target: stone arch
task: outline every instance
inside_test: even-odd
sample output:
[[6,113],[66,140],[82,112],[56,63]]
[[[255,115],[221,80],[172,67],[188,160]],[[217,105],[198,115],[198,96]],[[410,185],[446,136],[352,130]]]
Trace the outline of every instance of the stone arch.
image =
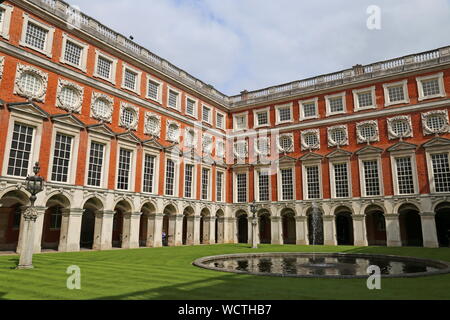
[[150,245],[149,237],[154,238],[154,229],[149,223],[150,216],[154,215],[157,210],[156,204],[151,201],[146,201],[141,207],[140,213],[142,213],[140,218],[139,237],[139,246],[144,247]]
[[387,244],[386,222],[385,219],[385,208],[378,204],[371,204],[364,207],[364,211],[366,227],[368,246],[386,246]]
[[341,205],[334,208],[333,212],[335,217],[336,236],[337,244],[340,245],[354,245],[353,221],[352,217],[353,211],[349,206]]
[[19,236],[22,217],[22,207],[30,205],[29,197],[29,193],[15,188],[8,188],[1,193],[0,204],[0,250],[11,251],[16,251],[19,240]]
[[422,205],[417,201],[409,199],[409,200],[400,202],[395,204],[393,209],[395,214],[399,214],[400,212],[400,208],[401,208],[405,206],[415,207],[415,208],[419,213]]
[[64,210],[69,210],[71,207],[71,202],[65,193],[61,193],[53,192],[52,196],[48,197],[45,203],[46,210],[44,216],[43,226],[41,240],[41,247],[44,249],[52,249],[57,250],[58,248],[61,235],[62,217]]
[[421,221],[419,206],[412,202],[405,202],[397,208],[399,216],[400,232],[402,244],[404,246],[423,246],[422,226]]
[[49,200],[58,196],[64,197],[66,202],[67,200],[69,204],[68,208],[72,207],[73,205],[74,200],[72,195],[68,192],[65,190],[54,190],[48,195],[47,196],[44,202],[45,206],[48,207],[48,204]]
[[312,205],[306,211],[308,231],[308,239],[310,245],[324,245],[324,235],[323,216],[324,212],[319,206],[315,209]]
[[112,247],[116,247],[121,248],[123,244],[124,226],[124,215],[130,215],[133,211],[133,204],[126,199],[121,199],[115,203],[114,210],[113,224],[112,237]]
[[270,244],[271,242],[271,212],[269,209],[263,208],[259,210],[258,210],[257,214],[258,218],[258,223],[259,229],[258,227],[259,235],[259,242],[263,244]]
[[282,220],[282,225],[283,243],[286,244],[296,244],[296,221],[295,219],[296,213],[293,209],[289,208],[284,208],[280,213]]
[[444,247],[450,247],[450,201],[441,201],[434,207],[437,236],[438,240],[439,246]]
[[238,243],[248,243],[249,239],[249,231],[248,214],[245,210],[241,209],[235,212],[236,219],[236,230],[237,230],[236,234]]
[[89,197],[83,204],[83,213],[81,225],[80,240],[80,248],[91,249],[94,247],[94,237],[96,224],[100,222],[96,218],[96,212],[103,211],[104,207],[103,202],[99,198],[95,197]]
[[162,232],[163,246],[171,246],[175,245],[175,231],[176,217],[178,214],[178,208],[174,203],[169,203],[164,207],[163,214]]

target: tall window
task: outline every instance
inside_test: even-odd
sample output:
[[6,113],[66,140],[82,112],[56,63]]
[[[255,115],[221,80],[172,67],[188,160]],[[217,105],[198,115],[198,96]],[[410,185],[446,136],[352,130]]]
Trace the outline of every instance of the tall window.
[[307,198],[310,199],[319,199],[320,197],[320,189],[319,170],[319,166],[311,166],[306,168],[307,192]]
[[52,181],[59,182],[68,182],[69,166],[71,155],[72,142],[73,138],[69,136],[57,133],[56,137],[55,142],[53,162],[52,173]]
[[223,202],[223,188],[224,180],[223,182],[224,176],[223,172],[217,171],[216,184],[216,201],[219,202]]
[[14,126],[12,139],[11,144],[9,160],[8,165],[8,175],[16,176],[21,177],[26,177],[29,173],[28,171],[33,141],[33,134],[34,130],[32,127],[16,123],[15,122]]
[[160,85],[157,83],[151,80],[149,80],[148,83],[148,89],[147,91],[148,97],[154,100],[158,100],[159,96],[159,91]]
[[345,198],[349,197],[348,172],[347,163],[341,163],[339,164],[334,164],[335,182],[335,194],[336,198]]
[[303,112],[304,118],[312,118],[316,116],[316,106],[315,102],[309,102],[311,103],[307,103],[303,104]]
[[175,196],[174,192],[175,172],[175,163],[173,160],[169,159],[167,159],[166,166],[166,189],[165,191],[166,195]]
[[67,41],[66,44],[64,56],[64,60],[74,65],[78,66],[81,64],[81,60],[83,49],[83,48],[70,41]]
[[50,229],[57,230],[58,230],[61,228],[62,216],[62,208],[58,206],[56,207],[51,208],[50,223]]
[[216,127],[222,129],[224,129],[225,128],[224,123],[224,115],[223,115],[219,113],[217,113],[216,122]]
[[178,108],[178,100],[179,94],[177,92],[170,90],[169,91],[169,98],[168,103],[169,107],[176,109]]
[[138,75],[134,72],[128,69],[125,69],[124,76],[124,87],[125,87],[131,90],[136,90],[136,84]]
[[131,163],[132,152],[128,150],[124,149],[120,149],[119,159],[118,170],[118,174],[117,189],[122,190],[129,190]]
[[48,31],[41,27],[33,23],[29,22],[27,26],[27,28],[25,40],[26,44],[38,49],[43,50],[45,49],[46,40],[48,32]]
[[423,95],[426,97],[440,94],[440,91],[439,80],[437,77],[436,79],[424,80],[422,82],[423,91]]
[[210,170],[208,169],[203,168],[202,171],[202,200],[208,200],[209,196],[209,191],[208,193],[209,187],[209,182]]
[[245,173],[241,173],[236,175],[237,181],[237,202],[243,203],[241,202],[247,202],[247,176]]
[[376,160],[371,160],[367,161],[363,161],[364,174],[365,182],[365,192],[367,196],[376,196],[380,195],[380,187],[378,167],[378,161]]
[[268,112],[266,111],[262,112],[257,113],[257,124],[258,126],[267,125],[268,123]]
[[269,190],[270,190],[269,185],[269,178],[270,180],[269,173],[266,171],[259,171],[258,174],[258,181],[259,197],[259,201],[269,201],[270,197]]
[[441,154],[435,154],[431,155],[435,188],[435,192],[450,192],[450,173],[449,158],[447,153],[443,153]]
[[247,122],[246,124],[247,119],[246,115],[239,115],[241,116],[236,116],[235,119],[236,125],[235,123],[235,128],[239,130],[240,129],[246,129],[247,127]]
[[404,101],[405,99],[404,89],[403,85],[398,85],[400,86],[396,86],[388,87],[389,100],[391,103],[400,101]]
[[293,174],[293,168],[288,168],[290,169],[281,169],[281,178],[282,196],[282,200],[293,200],[294,198]]
[[188,164],[186,164],[185,167],[185,197],[188,198],[192,198],[192,194],[193,178],[194,165]]
[[155,161],[156,157],[152,155],[147,154],[145,155],[144,166],[144,182],[143,180],[144,187],[143,185],[144,192],[149,193],[153,193],[154,177],[155,165]]
[[397,174],[398,188],[399,194],[411,194],[415,193],[414,184],[413,171],[411,157],[401,157],[395,159],[396,163],[397,170]]
[[202,115],[202,120],[208,123],[212,122],[211,121],[211,109],[205,106],[203,106]]
[[101,180],[103,164],[104,155],[104,151],[105,145],[93,142],[91,144],[89,159],[88,175],[88,179],[87,184],[90,186],[101,187]]
[[195,116],[195,101],[190,99],[187,99],[186,112],[188,115]]
[[292,117],[291,111],[291,107],[289,106],[287,107],[282,107],[278,109],[278,119],[280,123],[285,122],[291,121]]
[[336,98],[331,98],[329,99],[329,103],[330,113],[335,113],[344,111],[343,98],[344,97],[334,97]]
[[97,74],[102,77],[105,78],[110,79],[111,75],[112,66],[113,62],[103,57],[98,57],[97,68]]
[[372,92],[370,91],[366,92],[358,93],[357,95],[359,108],[369,107],[373,105],[373,101]]

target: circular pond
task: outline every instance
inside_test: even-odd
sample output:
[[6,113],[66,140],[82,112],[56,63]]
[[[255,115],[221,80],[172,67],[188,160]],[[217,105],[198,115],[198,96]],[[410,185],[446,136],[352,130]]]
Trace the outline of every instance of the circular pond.
[[269,276],[325,278],[365,278],[369,276],[368,267],[373,266],[380,267],[381,277],[415,277],[450,273],[450,264],[442,261],[422,259],[417,258],[385,255],[329,253],[260,253],[258,254],[238,254],[214,256],[197,259],[193,264],[198,267],[218,271]]

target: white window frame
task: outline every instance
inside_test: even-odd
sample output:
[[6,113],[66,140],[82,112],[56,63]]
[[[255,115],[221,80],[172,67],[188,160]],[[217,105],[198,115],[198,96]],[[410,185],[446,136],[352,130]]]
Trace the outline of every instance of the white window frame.
[[[302,100],[298,101],[300,109],[300,121],[303,121],[313,119],[317,119],[319,118],[318,105],[318,99],[317,97],[315,98],[306,100]],[[310,117],[305,116],[304,109],[304,105],[308,104],[312,104],[312,102],[315,106],[315,116],[308,116]]]
[[[141,176],[142,186],[141,184],[142,193],[146,194],[150,194],[157,195],[159,190],[159,176],[160,178],[159,170],[159,166],[160,154],[158,151],[144,147],[143,151],[142,166],[142,172]],[[145,159],[146,155],[149,155],[155,157],[154,170],[153,183],[152,188],[153,192],[149,193],[144,191],[144,179]]]
[[[269,156],[271,153],[271,138],[268,136],[260,136],[253,140],[254,150],[256,153],[262,156]],[[259,148],[258,144],[260,140],[267,140],[268,147],[267,154],[263,153]]]
[[[52,57],[53,37],[54,39],[55,28],[43,23],[36,19],[32,17],[27,13],[23,13],[23,21],[21,38],[19,42],[20,46],[26,47],[43,54],[50,58]],[[47,31],[45,43],[45,48],[42,50],[38,48],[32,46],[26,43],[26,37],[28,25],[30,23],[34,24],[42,28]]]
[[[142,72],[139,70],[125,63],[123,63],[122,70],[122,86],[121,84],[122,89],[130,91],[140,95],[141,91],[141,84]],[[135,74],[136,74],[135,88],[131,89],[125,86],[125,75],[126,71],[129,71]]]
[[4,3],[0,5],[0,8],[4,10],[4,20],[2,24],[0,24],[0,37],[2,37],[8,41],[10,37],[9,33],[10,29],[10,25],[12,13],[14,11],[14,7],[5,3]]
[[[88,71],[87,70],[87,61],[88,51],[89,45],[78,40],[70,36],[66,33],[63,33],[63,38],[60,62],[71,66],[81,70],[84,72]],[[65,60],[65,55],[67,44],[67,42],[71,42],[76,45],[82,48],[80,59],[80,63],[81,64],[77,65],[69,61]]]
[[[254,123],[253,127],[256,128],[270,127],[270,107],[267,107],[265,108],[253,110],[254,118]],[[258,119],[258,114],[262,114],[260,113],[266,113],[267,117],[267,124],[259,124]]]
[[[320,160],[310,160],[308,161],[303,161],[302,164],[302,169],[303,191],[303,199],[306,200],[318,200],[323,199],[323,190],[322,169],[322,161]],[[318,168],[319,190],[319,199],[313,198],[309,198],[308,189],[307,168],[308,167],[313,167],[315,166],[319,167]]]
[[[371,87],[359,89],[357,90],[353,90],[354,107],[354,111],[356,112],[364,110],[375,109],[377,108],[376,101],[376,88],[375,86],[371,86]],[[371,93],[372,103],[370,106],[366,106],[362,107],[360,106],[359,95],[360,94],[368,93],[370,92]]]
[[[212,167],[208,165],[203,164],[201,167],[200,174],[200,192],[199,199],[202,201],[211,201],[212,199],[212,193],[213,187],[212,189],[213,182]],[[203,170],[205,169],[209,171],[209,174],[207,190],[207,199],[203,199]]]
[[[340,93],[331,95],[327,95],[325,96],[326,106],[326,117],[340,114],[344,114],[347,112],[346,101],[346,92],[342,92]],[[342,98],[343,106],[343,110],[341,111],[335,112],[331,112],[330,99],[337,98],[340,97]]]
[[[254,173],[254,179],[255,201],[258,202],[271,202],[272,200],[272,190],[271,169],[269,168],[261,167],[259,168],[255,168]],[[269,180],[268,178],[269,199],[268,201],[264,201],[260,200],[260,195],[259,176],[260,172],[267,172]]]
[[[277,170],[277,181],[278,189],[277,187],[278,193],[278,200],[279,202],[283,202],[296,201],[296,174],[295,165],[291,164],[285,164],[287,165],[280,164],[280,165]],[[285,200],[283,199],[282,180],[282,175],[281,171],[284,170],[288,170],[286,169],[290,169],[292,170],[293,190],[293,199],[289,199]]]
[[[117,64],[118,60],[96,49],[96,54],[95,61],[94,72],[93,76],[101,79],[105,80],[114,84],[116,83],[116,74]],[[106,60],[109,60],[111,63],[110,77],[108,78],[104,77],[97,72],[98,68],[98,64],[99,58],[102,58]]]
[[43,120],[24,114],[12,111],[10,117],[8,125],[8,130],[6,144],[5,148],[2,175],[7,177],[20,178],[16,176],[8,175],[8,166],[13,134],[14,127],[14,123],[17,122],[34,128],[32,146],[30,153],[30,158],[28,167],[27,172],[31,173],[33,168],[34,164],[39,161],[40,153],[40,148],[42,136],[43,128]]
[[[201,109],[202,115],[202,122],[207,123],[207,124],[212,125],[213,119],[213,108],[204,104],[202,104],[202,111]],[[208,109],[209,109],[209,121],[205,120],[203,117],[203,112],[205,108]]]
[[[233,114],[233,131],[239,131],[248,130],[248,112],[241,112],[243,113]],[[238,128],[237,125],[237,118],[240,117],[244,117],[245,119],[245,124],[246,124],[244,128]]]
[[[177,156],[169,155],[171,156],[166,156],[164,159],[164,172],[163,176],[164,186],[164,192],[163,194],[168,197],[172,197],[177,198],[179,197],[179,187],[180,167],[180,160]],[[174,194],[169,196],[166,192],[167,190],[166,185],[167,181],[166,177],[167,171],[167,160],[171,159],[174,163]]]
[[[196,199],[197,183],[197,166],[195,162],[189,159],[184,159],[183,168],[183,194],[183,198],[188,199]],[[192,178],[191,187],[191,197],[186,197],[186,184],[185,186],[186,180],[186,165],[190,165],[193,166]]]
[[410,194],[400,194],[399,189],[397,173],[397,166],[395,158],[406,157],[410,157],[411,159],[412,171],[414,187],[414,193],[409,195],[418,195],[418,180],[417,169],[416,158],[415,153],[408,150],[405,151],[391,152],[390,156],[392,175],[392,180],[394,192],[394,195],[399,196],[406,196]]
[[[86,159],[86,165],[84,185],[89,188],[100,189],[108,189],[109,169],[110,160],[111,142],[111,138],[101,135],[93,133],[89,133],[88,140],[88,149]],[[104,156],[105,156],[102,168],[101,179],[101,186],[94,186],[88,185],[89,167],[89,161],[91,149],[92,142],[104,145]]]
[[[79,147],[80,133],[80,129],[72,128],[62,124],[55,123],[53,129],[50,155],[49,164],[49,174],[48,172],[49,181],[60,184],[74,185],[76,179],[77,159]],[[71,155],[69,162],[69,166],[68,182],[63,182],[53,181],[52,176],[54,161],[54,153],[56,138],[56,134],[60,134],[72,137]]]
[[450,151],[447,146],[443,146],[445,147],[432,148],[426,149],[426,155],[427,167],[430,190],[431,193],[440,194],[446,194],[441,192],[436,192],[436,188],[434,174],[433,165],[432,161],[431,156],[435,154],[442,154],[446,153],[449,158],[449,162],[450,160]]
[[[146,81],[146,90],[145,95],[146,99],[147,99],[158,102],[160,104],[162,104],[162,99],[163,83],[155,78],[147,74]],[[154,82],[154,83],[158,84],[158,86],[157,99],[155,100],[151,97],[148,94],[148,85],[150,81]]]
[[[216,128],[223,130],[227,129],[226,128],[226,119],[227,121],[226,114],[222,112],[221,112],[218,110],[216,110]],[[219,115],[223,116],[223,122],[222,126],[219,126],[218,123],[218,117]]]
[[[291,133],[281,133],[275,138],[277,139],[276,141],[278,152],[279,153],[290,153],[295,152],[295,146],[294,135],[291,131]],[[280,141],[282,137],[289,137],[291,140],[292,144],[290,149],[286,150],[283,149],[281,145]]]
[[[419,96],[418,100],[420,101],[441,97],[445,97],[446,95],[443,77],[443,72],[439,72],[439,73],[427,76],[417,77],[416,79]],[[430,96],[424,96],[422,81],[430,80],[434,80],[432,79],[438,79],[439,88],[441,93]]]
[[[196,119],[198,119],[198,99],[196,99],[190,96],[186,95],[185,98],[185,114],[189,116],[194,117]],[[189,114],[187,111],[188,100],[192,100],[190,101],[194,102],[194,114]]]
[[[181,91],[178,90],[170,86],[168,86],[167,93],[167,101],[166,101],[168,109],[177,110],[181,112],[181,101],[182,95]],[[169,105],[170,90],[177,94],[177,104],[176,108],[173,107]]]
[[[233,195],[234,203],[247,203],[249,200],[249,174],[248,170],[244,169],[246,170],[238,170],[233,172]],[[238,202],[238,198],[237,179],[237,175],[240,174],[245,174],[246,176],[246,182],[247,186],[246,197],[247,202]]]
[[[351,163],[349,159],[330,159],[329,164],[330,187],[331,194],[331,198],[334,199],[349,199],[353,197],[352,186],[352,172]],[[348,190],[349,194],[347,198],[340,197],[336,197],[336,191],[335,170],[334,165],[337,164],[343,164],[346,163],[347,165],[348,186]]]
[[[226,201],[225,197],[226,193],[225,191],[226,189],[226,171],[220,169],[216,167],[215,185],[214,190],[215,188],[215,201],[221,203],[225,203]],[[218,194],[217,188],[217,184],[219,173],[222,173],[222,185],[221,196],[221,200],[220,202],[217,198],[217,192]]]
[[[135,189],[135,179],[136,173],[134,169],[132,168],[136,168],[137,156],[137,148],[135,144],[129,143],[119,140],[118,139],[117,147],[116,151],[117,149],[115,172],[115,179],[114,190],[119,191],[134,191]],[[129,151],[131,151],[131,157],[129,177],[129,184],[128,189],[125,190],[121,189],[117,189],[119,164],[120,152],[121,149],[125,149]]]
[[[388,107],[393,105],[404,104],[408,104],[411,102],[410,101],[408,89],[407,83],[408,85],[408,81],[407,79],[397,82],[383,84],[384,93],[385,101],[385,107]],[[395,102],[390,101],[389,88],[396,87],[401,86],[403,87],[404,100],[394,101]]]
[[[380,197],[384,196],[384,189],[383,172],[382,168],[381,155],[376,156],[370,155],[359,155],[358,158],[359,173],[361,178],[360,181],[360,186],[361,196],[364,197]],[[380,194],[376,196],[368,195],[367,196],[366,187],[366,180],[364,167],[364,163],[362,163],[366,161],[375,161],[377,162],[378,170],[378,174],[379,188]]]
[[[276,121],[275,125],[285,124],[287,123],[291,123],[294,121],[293,110],[293,103],[286,103],[288,104],[276,105],[275,107],[276,117]],[[289,107],[290,113],[290,119],[288,120],[281,121],[280,118],[280,110],[283,109],[288,109]]]

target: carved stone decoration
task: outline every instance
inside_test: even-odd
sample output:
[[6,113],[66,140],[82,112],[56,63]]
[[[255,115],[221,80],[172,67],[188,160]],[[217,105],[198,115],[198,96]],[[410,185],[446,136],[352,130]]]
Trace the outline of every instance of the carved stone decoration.
[[[318,129],[312,129],[308,130],[302,131],[301,136],[301,147],[302,151],[311,150],[315,150],[320,149],[320,130]],[[315,136],[315,143],[311,144],[309,140],[308,142],[308,137],[313,137],[311,136]]]
[[[75,83],[63,79],[59,79],[58,83],[57,94],[57,98],[56,103],[57,107],[70,112],[77,113],[81,113],[82,104],[84,95],[84,88]],[[74,94],[76,97],[75,101],[71,104],[67,103],[64,99],[63,94],[65,89],[73,90]]]
[[91,113],[91,117],[101,121],[110,123],[112,122],[113,104],[113,98],[104,94],[96,92],[93,92],[92,97]]
[[5,58],[4,56],[0,56],[0,80],[2,79],[4,67],[4,62]]
[[[349,142],[348,129],[346,125],[336,125],[338,126],[329,127],[328,130],[328,146],[331,147],[349,145]],[[337,139],[335,139],[336,135],[340,132],[341,134],[342,140],[338,141],[334,141]]]
[[[139,119],[139,108],[133,105],[123,102],[121,102],[120,113],[119,125],[129,130],[137,130]],[[131,117],[130,119],[126,119],[125,112],[129,112],[129,117]]]
[[203,153],[207,154],[211,154],[212,153],[213,145],[213,139],[211,135],[208,135],[206,134],[202,136],[202,147]]
[[[19,63],[17,66],[16,76],[14,90],[14,94],[41,102],[44,102],[47,90],[48,80],[48,74],[43,72],[36,68],[31,66],[25,65]],[[25,77],[35,77],[35,85],[37,86],[35,92],[31,92],[24,86],[24,82]]]
[[146,112],[145,114],[144,133],[148,135],[154,136],[159,138],[160,137],[161,127],[161,116],[151,112]]
[[[248,157],[248,143],[246,140],[243,140],[235,142],[233,150],[235,157],[239,159],[244,159]],[[243,148],[244,153],[241,153],[238,151],[242,150]]]
[[[356,124],[357,142],[361,144],[362,143],[374,142],[378,142],[380,138],[379,135],[378,122],[375,120],[368,120],[370,121],[366,121],[360,122]],[[371,130],[373,133],[373,135],[369,137],[365,136],[364,131],[365,130]]]
[[[397,116],[392,118],[388,118],[387,120],[388,128],[388,135],[390,140],[413,137],[413,133],[412,126],[411,117],[407,115],[402,115],[404,116]],[[398,122],[403,122],[405,126],[406,130],[403,134],[397,134],[394,129],[394,127]]]
[[184,143],[185,147],[195,148],[197,144],[197,135],[196,131],[192,128],[185,128],[184,133]]
[[[443,110],[435,110],[428,112],[422,114],[422,123],[424,135],[430,135],[441,134],[450,132],[450,128],[448,114],[448,110],[447,109]],[[430,122],[434,122],[434,126],[430,123]]]
[[[180,125],[178,122],[171,120],[167,120],[166,133],[166,140],[172,142],[179,142],[180,134]],[[175,131],[173,133],[173,136],[171,136],[171,129],[172,127]],[[175,130],[175,126],[177,129]]]
[[[291,133],[286,133],[284,134],[280,134],[277,139],[277,147],[279,151],[279,152],[283,152],[288,153],[293,152],[294,148],[294,143],[293,134]],[[281,140],[286,140],[286,142],[288,138],[290,141],[290,145],[288,146],[283,146],[281,142],[283,141]]]
[[[270,154],[271,146],[271,142],[269,137],[261,137],[256,140],[255,139],[254,146],[255,152],[263,156],[266,156]],[[267,150],[261,150],[261,147],[259,147],[263,144],[264,144],[267,146]]]

